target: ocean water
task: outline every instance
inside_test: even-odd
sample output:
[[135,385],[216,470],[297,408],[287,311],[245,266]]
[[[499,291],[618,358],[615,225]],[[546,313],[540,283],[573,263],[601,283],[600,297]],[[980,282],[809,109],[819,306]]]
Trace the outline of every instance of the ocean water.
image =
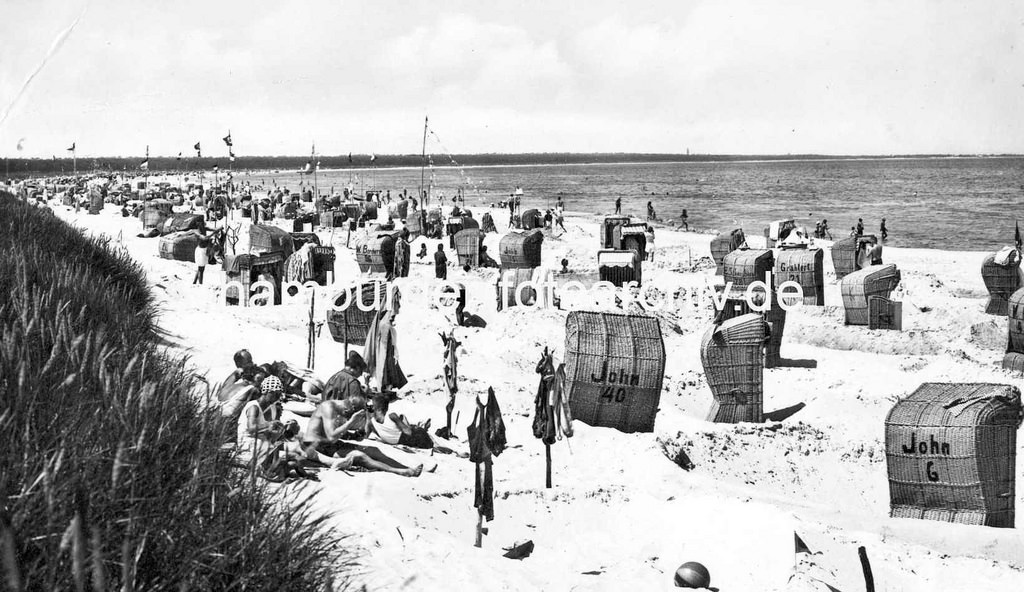
[[[1024,158],[936,158],[928,159],[827,160],[599,165],[564,165],[469,167],[436,167],[425,171],[426,182],[449,198],[461,187],[468,207],[480,209],[507,197],[516,186],[522,187],[526,207],[552,208],[560,195],[569,211],[597,214],[612,213],[616,197],[622,197],[623,213],[646,217],[646,202],[651,201],[659,218],[678,218],[683,208],[687,209],[691,228],[722,231],[741,226],[748,235],[760,235],[771,220],[791,218],[813,230],[816,220],[827,219],[834,237],[841,238],[863,217],[866,233],[877,233],[881,219],[886,218],[889,234],[888,245],[959,250],[993,250],[1014,240],[1014,221],[1024,217]],[[414,195],[420,187],[420,169],[379,169],[320,171],[317,180],[321,191],[351,185],[357,190],[390,189],[393,197],[405,189]],[[269,175],[278,183],[294,189],[301,183],[312,183],[312,178],[289,173]]]

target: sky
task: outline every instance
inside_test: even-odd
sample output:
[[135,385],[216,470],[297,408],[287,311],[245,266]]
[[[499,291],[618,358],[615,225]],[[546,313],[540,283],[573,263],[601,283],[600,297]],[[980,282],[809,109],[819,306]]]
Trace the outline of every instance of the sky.
[[237,155],[308,154],[314,141],[320,154],[411,154],[422,150],[424,117],[430,117],[430,153],[623,152],[742,154],[798,154],[1024,153],[1024,1],[868,0],[807,0],[521,1],[437,0],[433,2],[314,0],[293,3],[246,1],[3,0],[0,44],[0,155],[49,158],[75,143],[79,157],[154,154],[189,154],[198,140],[207,156],[227,155],[222,139],[230,129]]

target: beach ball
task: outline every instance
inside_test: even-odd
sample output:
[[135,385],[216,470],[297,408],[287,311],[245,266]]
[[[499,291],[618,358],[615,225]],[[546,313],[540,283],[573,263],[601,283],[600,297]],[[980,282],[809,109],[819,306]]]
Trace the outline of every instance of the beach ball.
[[696,562],[686,562],[679,567],[675,574],[674,581],[676,587],[685,588],[710,588],[710,574],[706,567],[700,563]]

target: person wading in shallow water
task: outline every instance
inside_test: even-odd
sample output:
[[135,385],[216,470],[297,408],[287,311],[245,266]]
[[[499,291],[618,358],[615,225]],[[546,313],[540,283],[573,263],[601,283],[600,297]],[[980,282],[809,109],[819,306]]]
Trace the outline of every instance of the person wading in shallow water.
[[886,219],[882,218],[880,227],[881,241],[885,241],[888,235],[886,224]]
[[833,240],[828,224],[827,219],[823,219],[821,223],[821,238],[825,238],[827,236],[828,239]]
[[621,197],[617,197],[615,201],[615,214],[621,214]]
[[689,231],[688,220],[688,216],[687,209],[684,208],[682,211],[680,218],[681,218],[681,225],[684,230]]

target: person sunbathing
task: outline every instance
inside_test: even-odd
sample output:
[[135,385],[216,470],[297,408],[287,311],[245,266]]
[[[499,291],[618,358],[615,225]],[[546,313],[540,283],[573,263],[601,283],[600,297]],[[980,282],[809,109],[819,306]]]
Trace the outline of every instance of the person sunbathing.
[[372,397],[372,411],[367,424],[369,435],[374,435],[382,442],[393,445],[402,445],[415,448],[428,449],[433,448],[433,442],[429,435],[430,419],[421,425],[411,425],[404,415],[390,411],[391,407],[391,397],[385,393],[378,393]]
[[410,468],[384,455],[376,448],[359,446],[343,441],[343,438],[361,437],[365,431],[367,422],[366,399],[361,396],[351,396],[341,400],[325,400],[317,406],[310,419],[303,437],[303,450],[307,458],[329,465],[334,469],[342,470],[357,466],[373,471],[382,471],[404,476],[417,477],[422,473],[423,464]]

